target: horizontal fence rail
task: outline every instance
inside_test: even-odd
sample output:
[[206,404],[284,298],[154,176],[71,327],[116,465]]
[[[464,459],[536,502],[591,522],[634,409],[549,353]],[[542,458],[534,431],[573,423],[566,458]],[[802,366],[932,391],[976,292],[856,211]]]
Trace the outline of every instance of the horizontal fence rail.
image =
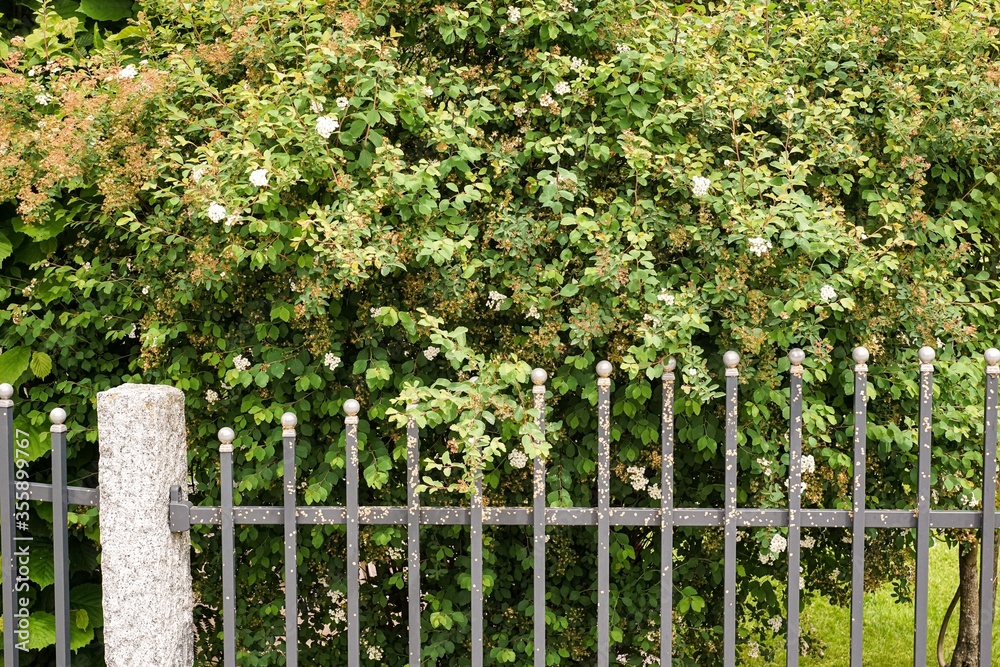
[[[854,350],[853,488],[852,509],[801,509],[802,381],[804,354],[798,349],[790,351],[788,509],[738,508],[737,504],[738,391],[739,355],[726,352],[724,485],[723,508],[683,508],[674,505],[674,388],[676,363],[671,357],[663,366],[661,420],[661,499],[659,508],[610,507],[611,363],[598,363],[598,448],[597,507],[545,507],[545,460],[533,459],[532,507],[484,507],[482,500],[482,470],[475,471],[475,483],[468,508],[422,506],[418,493],[420,432],[413,417],[407,423],[407,504],[403,506],[360,506],[358,502],[358,415],[362,406],[352,399],[345,402],[346,501],[344,506],[298,506],[295,491],[296,416],[286,412],[282,417],[284,503],[278,507],[233,506],[233,429],[219,431],[222,495],[219,507],[193,506],[176,486],[170,490],[169,529],[180,533],[195,525],[219,525],[222,543],[224,666],[236,667],[235,568],[234,525],[280,525],[284,527],[285,654],[288,667],[298,665],[297,614],[297,531],[299,525],[345,525],[347,529],[347,665],[355,667],[360,663],[360,525],[406,525],[408,556],[408,665],[421,665],[420,526],[463,525],[470,527],[472,626],[472,667],[483,665],[483,526],[532,526],[533,554],[533,667],[545,666],[545,539],[548,526],[597,526],[597,666],[608,667],[611,657],[609,555],[610,529],[631,526],[659,527],[661,538],[660,662],[669,666],[673,656],[673,529],[679,527],[722,527],[724,534],[723,660],[726,667],[737,664],[737,532],[740,527],[788,527],[788,565],[786,630],[787,666],[798,666],[801,540],[802,528],[842,528],[852,537],[850,665],[862,667],[865,529],[916,529],[914,666],[925,667],[930,529],[973,529],[982,531],[980,656],[983,666],[991,663],[993,547],[998,519],[996,504],[998,381],[1000,374],[1000,351],[992,348],[985,353],[986,369],[982,510],[931,510],[931,427],[934,349],[919,349],[920,399],[918,433],[917,496],[914,510],[890,510],[865,507],[868,352],[862,346]],[[0,443],[8,480],[2,497],[3,613],[9,619],[16,604],[11,586],[17,575],[15,523],[10,520],[25,500],[53,501],[55,525],[57,666],[69,665],[66,504],[97,506],[97,490],[66,486],[64,411],[52,411],[53,484],[30,483],[19,477],[15,458],[12,389],[0,384]],[[546,371],[537,368],[531,375],[538,430],[544,438]],[[4,623],[5,665],[17,667],[16,623]]]

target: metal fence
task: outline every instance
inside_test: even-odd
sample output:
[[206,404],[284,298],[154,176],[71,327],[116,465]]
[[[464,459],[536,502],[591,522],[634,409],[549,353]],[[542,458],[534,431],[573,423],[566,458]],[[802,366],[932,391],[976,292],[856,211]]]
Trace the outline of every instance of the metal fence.
[[[483,525],[531,525],[533,534],[534,667],[545,667],[545,535],[547,526],[597,526],[597,666],[608,667],[610,655],[610,613],[609,550],[611,526],[659,526],[661,535],[660,665],[670,665],[672,660],[673,532],[676,526],[724,528],[724,666],[736,665],[737,629],[737,531],[739,527],[788,526],[787,666],[799,665],[800,536],[802,527],[842,528],[852,536],[851,666],[862,667],[865,529],[916,529],[914,666],[926,666],[930,529],[979,529],[982,534],[980,593],[980,665],[990,665],[996,504],[998,380],[1000,373],[1000,351],[992,348],[985,353],[986,369],[982,510],[930,510],[933,348],[921,347],[917,494],[915,511],[866,508],[867,349],[854,349],[853,509],[801,509],[802,383],[804,353],[796,348],[790,354],[789,508],[759,509],[737,507],[738,353],[725,353],[725,469],[724,508],[677,508],[674,503],[674,359],[667,362],[662,373],[661,508],[615,508],[610,506],[611,363],[598,363],[598,451],[597,508],[545,506],[546,461],[536,457],[533,462],[533,507],[483,507],[480,473],[468,507],[422,507],[417,489],[419,468],[419,429],[412,418],[407,425],[407,506],[358,506],[358,401],[346,400],[346,506],[297,506],[295,468],[296,416],[283,414],[284,502],[279,507],[233,506],[233,430],[220,430],[221,507],[194,506],[182,500],[180,486],[170,489],[170,530],[185,531],[195,524],[220,525],[222,558],[224,666],[236,667],[234,525],[239,524],[278,524],[284,527],[284,564],[286,665],[298,665],[296,548],[298,525],[347,525],[347,665],[357,667],[361,657],[359,605],[359,525],[406,525],[408,554],[409,665],[421,665],[420,525],[468,525],[471,529],[471,666],[483,666]],[[65,412],[58,408],[51,413],[53,484],[28,483],[17,462],[11,393],[7,384],[0,393],[0,463],[7,473],[2,497],[3,619],[13,619],[19,563],[15,525],[30,499],[53,502],[57,666],[70,665],[67,530],[67,504],[97,506],[97,490],[66,486]],[[545,434],[545,371],[537,368],[531,375],[540,431]],[[17,667],[17,623],[4,623],[5,666]]]

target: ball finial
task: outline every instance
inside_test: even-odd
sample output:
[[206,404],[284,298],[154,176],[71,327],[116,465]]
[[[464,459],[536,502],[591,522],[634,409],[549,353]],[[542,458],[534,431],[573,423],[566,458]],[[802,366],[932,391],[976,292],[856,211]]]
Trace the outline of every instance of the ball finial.
[[670,357],[664,361],[663,365],[666,372],[673,372],[676,367],[676,360],[674,357]]
[[602,378],[609,378],[613,370],[612,364],[609,361],[603,360],[597,364],[596,369],[597,375]]
[[852,352],[852,357],[857,364],[864,364],[870,359],[870,354],[866,347],[862,346],[857,346]]
[[49,416],[51,421],[55,425],[62,425],[66,421],[67,415],[66,411],[60,407],[56,407],[51,411]]
[[738,364],[740,360],[740,355],[736,352],[731,350],[726,352],[723,356],[723,361],[724,365],[728,368],[735,368]]
[[231,445],[235,438],[235,434],[233,429],[229,427],[224,427],[218,431],[218,439],[222,445]]
[[805,358],[805,354],[803,350],[799,348],[795,348],[790,350],[788,354],[788,358],[793,365],[801,365]]
[[297,417],[294,413],[290,412],[285,412],[281,418],[281,422],[283,429],[294,429],[297,425]]
[[344,409],[345,413],[349,416],[355,416],[359,413],[360,409],[360,404],[357,400],[353,399],[348,399],[344,404]]
[[933,362],[936,356],[935,350],[931,347],[927,346],[922,346],[918,353],[918,357],[923,364],[929,364]]
[[11,384],[7,383],[2,383],[0,386],[0,400],[9,400],[13,396],[14,390]]
[[548,375],[544,369],[540,368],[535,368],[531,373],[531,380],[534,385],[539,386],[543,385],[547,381]]
[[987,364],[993,366],[1000,364],[1000,351],[996,348],[990,348],[984,353],[984,357]]

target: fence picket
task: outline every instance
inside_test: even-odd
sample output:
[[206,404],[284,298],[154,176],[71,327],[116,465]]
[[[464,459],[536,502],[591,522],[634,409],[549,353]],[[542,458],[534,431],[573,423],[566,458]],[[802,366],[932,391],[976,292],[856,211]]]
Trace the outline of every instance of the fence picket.
[[738,371],[739,355],[734,351],[727,351],[722,359],[726,368],[725,445],[724,534],[724,664],[728,666],[736,664],[736,642],[737,554],[736,550],[738,537],[736,496],[737,474],[738,379]]
[[345,458],[346,474],[347,568],[347,581],[348,667],[359,667],[360,657],[360,639],[359,596],[360,578],[358,483],[359,470],[358,453],[358,428],[360,405],[355,399],[349,399],[344,403],[345,419],[345,434],[346,454]]
[[801,567],[800,560],[800,535],[799,516],[801,512],[801,502],[802,488],[801,484],[802,420],[803,403],[802,392],[802,381],[804,352],[797,348],[789,352],[790,368],[789,454],[789,525],[787,543],[788,554],[787,601],[786,667],[797,667],[799,663],[799,611]]
[[610,376],[613,368],[610,362],[602,361],[597,364],[598,408],[598,468],[597,491],[598,553],[597,588],[598,595],[597,606],[597,667],[609,667],[610,651],[610,567],[609,556],[610,534]]
[[52,504],[54,576],[55,596],[55,655],[57,667],[68,667],[70,663],[70,613],[69,580],[67,473],[66,430],[65,422],[67,415],[63,408],[55,408],[50,413],[52,476],[53,499]]
[[14,587],[17,569],[15,558],[16,545],[15,504],[15,467],[14,463],[13,386],[4,382],[0,387],[0,467],[7,480],[6,487],[0,497],[0,542],[2,542],[2,601],[4,648],[4,667],[19,667],[19,654],[16,645],[16,623],[12,622],[15,616],[16,603]]
[[235,434],[231,428],[225,427],[218,432],[220,461],[221,507],[222,578],[223,596],[222,604],[223,612],[223,653],[224,667],[236,667],[235,596],[235,558],[233,508],[234,492],[232,463]]
[[[420,533],[420,497],[417,489],[419,482],[419,428],[415,418],[411,416],[407,424],[407,538],[408,560],[407,576],[408,596],[409,667],[420,667],[421,654]],[[410,410],[415,409],[416,405],[410,405]]]
[[293,413],[287,412],[282,415],[283,465],[284,535],[285,583],[285,617],[286,667],[297,667],[298,661],[297,551],[296,502],[296,469],[295,448],[297,419]]
[[[540,456],[535,456],[533,462],[533,573],[534,577],[533,604],[533,613],[534,667],[546,667],[546,599],[545,539],[546,535],[545,519],[546,499],[546,465]],[[534,408],[538,413],[536,424],[541,433],[539,445],[544,444],[545,430],[545,398],[547,374],[544,369],[537,368],[531,373]]]
[[930,531],[930,494],[932,419],[932,396],[934,348],[923,347],[919,350],[920,366],[920,396],[918,438],[918,476],[917,493],[918,497],[916,545],[914,660],[915,667],[925,667],[927,661],[928,597]]
[[471,534],[471,623],[472,667],[483,667],[483,512],[482,489],[482,467],[478,465],[474,472],[474,489],[470,504]]
[[676,360],[672,356],[665,362],[662,377],[661,438],[661,595],[660,664],[668,666],[672,664],[673,556],[673,528],[674,478],[674,391]]
[[986,378],[984,420],[984,463],[982,501],[983,523],[981,535],[980,610],[980,665],[990,665],[992,661],[992,634],[994,615],[993,583],[995,575],[994,548],[995,544],[996,514],[997,435],[998,401],[998,381],[1000,375],[1000,351],[991,347],[984,355],[986,363]]
[[852,667],[863,667],[863,618],[866,514],[866,449],[867,415],[867,380],[869,352],[866,348],[859,346],[853,350],[852,357],[855,362],[854,373],[854,418],[853,441],[854,456],[853,475],[852,553],[851,614],[850,663]]

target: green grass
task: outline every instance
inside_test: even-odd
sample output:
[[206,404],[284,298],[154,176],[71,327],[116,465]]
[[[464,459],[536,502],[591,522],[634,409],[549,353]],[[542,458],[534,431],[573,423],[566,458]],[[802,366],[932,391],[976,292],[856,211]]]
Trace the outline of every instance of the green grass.
[[[913,605],[895,604],[889,587],[865,594],[864,615],[864,665],[876,667],[913,667]],[[815,626],[817,635],[827,644],[823,658],[803,657],[799,663],[804,667],[849,667],[849,638],[850,614],[848,609],[832,606],[824,599],[814,599],[808,603],[801,617],[803,627]],[[931,549],[930,559],[928,667],[937,667],[936,644],[941,621],[954,594],[958,581],[957,551],[937,542]],[[958,610],[956,606],[945,644],[945,657],[949,659],[956,635]],[[785,656],[783,648],[774,663],[768,663],[762,660],[742,659],[740,664],[757,666],[784,665]],[[1000,634],[995,623],[993,634],[993,667],[1000,667]]]

